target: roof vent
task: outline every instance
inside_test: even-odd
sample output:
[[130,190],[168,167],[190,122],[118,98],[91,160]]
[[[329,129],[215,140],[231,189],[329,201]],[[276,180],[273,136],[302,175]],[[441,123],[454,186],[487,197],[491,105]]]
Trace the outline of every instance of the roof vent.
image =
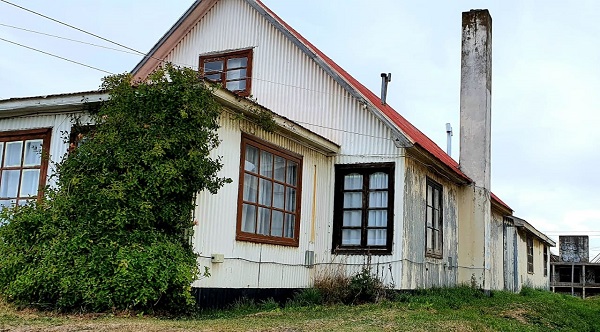
[[381,91],[381,101],[382,105],[386,105],[387,87],[389,82],[391,82],[391,73],[385,74],[387,73],[381,73],[382,82]]

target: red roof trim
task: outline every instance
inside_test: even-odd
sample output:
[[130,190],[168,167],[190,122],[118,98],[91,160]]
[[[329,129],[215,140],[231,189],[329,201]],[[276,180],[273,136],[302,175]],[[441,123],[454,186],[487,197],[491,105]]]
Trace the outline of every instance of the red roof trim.
[[279,17],[259,0],[255,0],[259,5],[290,32],[295,37],[315,53],[327,64],[342,77],[371,103],[374,107],[378,109],[386,116],[415,144],[421,147],[431,154],[458,175],[471,183],[471,179],[461,171],[458,163],[443,151],[440,147],[397,112],[393,108],[388,105],[382,105],[379,97],[372,92],[343,69]]

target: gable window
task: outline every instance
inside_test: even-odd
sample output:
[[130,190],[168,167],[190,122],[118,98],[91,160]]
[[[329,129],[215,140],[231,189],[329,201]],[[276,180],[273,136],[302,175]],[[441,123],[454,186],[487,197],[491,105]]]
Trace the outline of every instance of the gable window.
[[527,259],[527,272],[530,273],[534,273],[533,260],[533,240],[532,236],[528,234],[526,238]]
[[0,132],[0,207],[5,207],[15,205],[23,205],[38,198],[45,183],[47,168],[47,158],[44,158],[42,152],[48,151],[50,140],[50,129],[38,129],[26,131],[6,132]]
[[300,212],[301,182],[302,157],[291,152],[287,151],[248,135],[243,134],[241,148],[240,187],[239,187],[237,232],[236,239],[255,242],[296,246],[299,242]]
[[442,210],[443,202],[442,198],[443,192],[443,187],[438,183],[427,177],[426,200],[426,255],[431,257],[442,258],[443,254],[443,217]]
[[391,254],[393,229],[394,163],[380,163],[378,164],[358,164],[336,165],[335,173],[334,228],[332,252],[337,253],[354,253],[361,254],[367,252],[375,254]]
[[200,55],[200,64],[199,66],[202,77],[213,82],[219,83],[224,87],[229,90],[236,93],[241,96],[246,96],[250,95],[252,64],[252,49],[220,54]]
[[548,247],[546,246],[544,246],[543,258],[544,262],[544,277],[548,276]]

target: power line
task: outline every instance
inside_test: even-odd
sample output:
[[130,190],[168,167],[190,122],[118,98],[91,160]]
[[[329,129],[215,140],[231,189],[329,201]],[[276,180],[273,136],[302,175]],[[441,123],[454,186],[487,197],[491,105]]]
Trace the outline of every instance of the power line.
[[6,24],[0,23],[0,26],[8,27],[11,28],[28,32],[42,35],[60,39],[69,41],[79,43],[96,47],[104,48],[105,49],[112,50],[129,54],[133,54],[138,55],[138,53],[131,52],[126,50],[119,49],[101,45],[86,42],[59,36],[46,33],[28,29],[14,26]]
[[10,2],[6,0],[0,0],[5,3],[31,13],[42,17],[57,23],[63,25],[81,32],[92,36],[105,41],[116,45],[129,50],[140,54],[146,56],[146,54],[142,52],[132,48],[116,42],[95,34],[74,26],[63,22],[59,20],[50,17],[29,9]]
[[[60,59],[86,67],[99,71],[112,75],[114,74],[110,72],[96,67],[95,67],[79,62],[50,53],[31,47],[21,44],[2,38],[0,38],[0,40],[25,48],[50,56]],[[4,1],[5,0],[0,0],[0,1]]]

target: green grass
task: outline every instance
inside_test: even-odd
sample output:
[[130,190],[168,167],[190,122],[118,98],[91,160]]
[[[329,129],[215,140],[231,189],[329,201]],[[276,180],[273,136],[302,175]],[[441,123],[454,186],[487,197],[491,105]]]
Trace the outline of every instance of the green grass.
[[110,331],[247,331],[429,331],[600,331],[600,297],[583,299],[526,288],[520,295],[506,292],[493,292],[488,296],[479,291],[464,287],[459,288],[423,290],[410,294],[399,294],[392,300],[379,303],[350,306],[337,305],[325,306],[294,302],[282,308],[273,301],[255,303],[248,300],[239,301],[229,310],[197,312],[194,316],[171,319],[137,315],[129,318],[127,314],[111,315],[65,315],[27,310],[20,311],[5,303],[0,304],[0,330],[9,329],[32,331],[52,330],[57,331],[91,330]]

